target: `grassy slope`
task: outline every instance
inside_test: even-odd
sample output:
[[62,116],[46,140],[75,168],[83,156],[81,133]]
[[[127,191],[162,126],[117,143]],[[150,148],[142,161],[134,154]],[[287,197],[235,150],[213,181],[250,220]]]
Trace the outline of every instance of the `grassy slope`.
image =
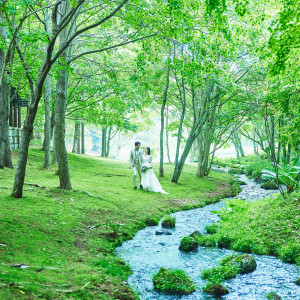
[[221,226],[214,236],[217,241],[225,237],[228,242],[228,248],[238,251],[245,252],[251,252],[259,254],[265,254],[277,256],[286,262],[295,263],[300,266],[300,238],[299,234],[300,222],[300,192],[295,192],[287,202],[280,196],[276,196],[252,202],[247,202],[240,200],[234,200],[229,202],[229,206],[221,212]]
[[[160,180],[164,189],[171,194],[167,195],[132,190],[132,176],[127,163],[108,159],[90,158],[73,154],[68,155],[73,191],[64,191],[57,189],[59,176],[55,175],[56,168],[43,170],[43,153],[38,149],[31,149],[29,157],[25,182],[38,184],[46,189],[25,185],[24,196],[21,200],[10,197],[15,170],[6,169],[0,171],[0,259],[0,299],[32,298],[61,299],[66,297],[76,299],[133,299],[134,295],[124,282],[127,278],[131,270],[121,261],[113,255],[114,248],[125,240],[133,237],[136,231],[145,226],[145,219],[154,216],[161,216],[176,210],[202,206],[230,193],[229,175],[212,172],[208,178],[195,177],[196,167],[185,166],[179,185],[170,182],[173,166],[166,165],[166,177]],[[94,195],[101,195],[104,199],[94,198],[82,193],[85,189]],[[31,266],[24,269],[11,267],[12,264],[23,264]],[[106,224],[89,230],[88,226]],[[8,287],[7,283],[18,283]],[[154,169],[158,170],[158,166],[154,164]]]

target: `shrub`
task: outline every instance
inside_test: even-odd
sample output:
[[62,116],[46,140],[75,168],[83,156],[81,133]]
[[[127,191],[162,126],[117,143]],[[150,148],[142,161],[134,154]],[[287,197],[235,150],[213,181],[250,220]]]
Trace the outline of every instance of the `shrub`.
[[278,189],[278,188],[277,184],[273,181],[268,181],[264,183],[260,186],[262,189],[269,190],[273,190]]
[[195,237],[198,242],[200,246],[209,247],[216,247],[216,241],[214,236],[208,235],[204,235],[200,237]]
[[183,295],[185,295],[193,293],[196,289],[196,287],[187,274],[182,270],[176,269],[177,270],[172,270],[164,268],[160,268],[159,272],[153,276],[153,280],[154,288],[160,291],[168,293]]
[[163,219],[162,223],[162,227],[167,228],[174,228],[176,223],[176,218],[171,216],[167,216]]
[[203,288],[203,292],[219,297],[225,295],[229,293],[228,289],[221,284],[221,283],[214,282],[210,282],[205,286]]
[[299,258],[300,252],[299,246],[292,244],[288,244],[290,245],[286,245],[279,248],[279,256],[282,261],[289,263],[296,263],[296,260]]
[[214,223],[207,225],[205,228],[208,234],[215,234],[220,227],[220,224],[218,223]]
[[256,179],[257,180],[261,178],[261,172],[263,169],[271,167],[271,163],[269,161],[263,160],[259,160],[261,161],[257,161],[250,164],[246,167],[246,175],[250,176]]
[[231,243],[232,243],[232,239],[230,237],[226,236],[221,236],[218,240],[217,242],[218,248],[223,248],[230,249]]
[[179,250],[186,252],[196,251],[197,250],[199,245],[195,238],[189,237],[184,237],[181,241],[180,243]]
[[157,226],[159,223],[159,218],[152,217],[148,217],[145,221],[146,225],[149,226]]
[[251,241],[247,240],[237,240],[233,245],[233,250],[240,252],[248,253],[252,253],[253,247],[253,243]]
[[213,282],[221,282],[225,280],[235,278],[238,273],[238,268],[235,266],[230,264],[227,264],[209,269],[205,269],[201,274],[201,278]]

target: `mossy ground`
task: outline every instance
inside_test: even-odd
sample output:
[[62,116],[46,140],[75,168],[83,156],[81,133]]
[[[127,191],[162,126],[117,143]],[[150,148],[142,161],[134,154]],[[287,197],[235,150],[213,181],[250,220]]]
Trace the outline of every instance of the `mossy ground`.
[[[132,188],[132,175],[128,167],[128,163],[109,159],[93,158],[69,153],[69,164],[73,191],[65,191],[58,189],[58,176],[55,175],[57,168],[53,167],[49,170],[43,170],[43,152],[39,149],[30,149],[25,182],[38,184],[46,189],[28,185],[24,185],[24,196],[21,200],[10,197],[14,178],[15,170],[8,169],[0,170],[0,258],[0,299],[33,299],[37,298],[52,299],[132,299],[137,298],[123,281],[126,281],[131,271],[123,262],[114,255],[114,248],[125,240],[131,238],[153,218],[159,218],[174,211],[202,206],[214,202],[230,193],[229,175],[213,172],[206,178],[197,178],[196,173],[196,166],[185,165],[179,184],[170,183],[174,165],[165,164],[165,178],[160,178],[162,185],[169,195],[143,192]],[[104,200],[89,196],[81,191],[88,191],[96,196],[102,196]],[[11,267],[15,264],[25,264],[28,268]],[[14,152],[14,164],[18,154]],[[154,171],[159,167],[154,163]]]
[[300,192],[294,192],[287,201],[280,196],[276,196],[252,202],[247,202],[240,200],[233,200],[229,202],[228,207],[221,212],[221,218],[220,226],[215,234],[201,238],[200,246],[208,239],[216,240],[218,245],[237,251],[251,253],[264,254],[276,256],[286,262],[300,264],[300,239],[299,235],[300,221]]

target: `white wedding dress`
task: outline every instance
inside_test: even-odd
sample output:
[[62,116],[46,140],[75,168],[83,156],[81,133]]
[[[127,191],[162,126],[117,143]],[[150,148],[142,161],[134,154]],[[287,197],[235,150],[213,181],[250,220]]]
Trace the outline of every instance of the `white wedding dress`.
[[141,184],[143,187],[144,191],[159,192],[165,194],[169,194],[163,190],[159,181],[154,172],[152,168],[152,156],[150,155],[143,155],[142,158],[142,167],[146,167],[146,171],[142,173]]

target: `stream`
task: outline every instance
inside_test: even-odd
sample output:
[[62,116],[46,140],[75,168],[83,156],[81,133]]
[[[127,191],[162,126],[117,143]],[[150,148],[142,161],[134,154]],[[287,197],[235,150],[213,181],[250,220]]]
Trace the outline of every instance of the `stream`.
[[[139,293],[141,299],[219,299],[202,292],[202,286],[206,285],[206,280],[201,279],[200,274],[204,269],[213,267],[218,265],[218,261],[225,256],[236,252],[230,250],[214,248],[199,247],[199,251],[195,253],[185,253],[178,250],[181,239],[186,236],[197,230],[204,234],[206,233],[205,226],[219,220],[218,216],[211,211],[219,211],[224,205],[224,201],[218,202],[201,208],[177,212],[171,215],[176,217],[176,227],[173,229],[168,229],[173,235],[155,235],[156,231],[161,230],[161,223],[157,226],[147,227],[137,233],[133,239],[125,242],[121,246],[116,249],[117,256],[121,258],[129,264],[134,273],[128,278],[128,283],[133,289]],[[270,292],[275,292],[284,299],[300,299],[300,287],[293,282],[299,277],[300,268],[292,264],[285,263],[275,257],[253,254],[257,264],[257,269],[253,272],[248,274],[240,275],[233,279],[227,280],[224,284],[231,292],[221,298],[225,299],[258,300],[266,299],[266,295]],[[197,290],[193,294],[181,296],[173,295],[168,295],[155,291],[153,286],[152,279],[153,275],[159,271],[160,267],[173,269],[177,268],[185,270],[197,286]],[[238,177],[248,185],[241,186],[242,190],[238,196],[241,199],[252,201],[265,197],[278,192],[273,190],[269,191],[261,189],[259,185],[244,175]]]

